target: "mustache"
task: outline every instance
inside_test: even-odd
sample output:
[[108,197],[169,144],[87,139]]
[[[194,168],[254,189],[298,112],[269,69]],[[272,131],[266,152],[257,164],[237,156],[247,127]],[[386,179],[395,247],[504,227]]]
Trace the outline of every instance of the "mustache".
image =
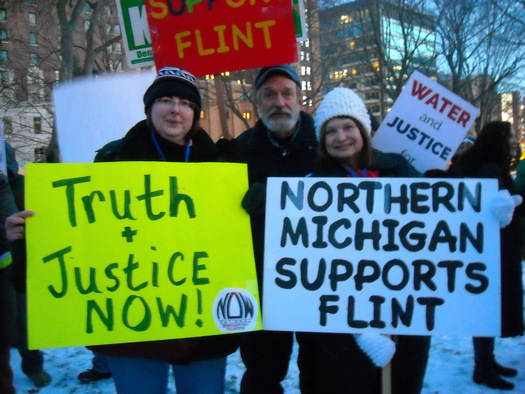
[[268,115],[270,117],[274,115],[281,115],[285,114],[290,116],[292,115],[292,111],[285,109],[276,108],[278,109],[274,109],[269,112]]

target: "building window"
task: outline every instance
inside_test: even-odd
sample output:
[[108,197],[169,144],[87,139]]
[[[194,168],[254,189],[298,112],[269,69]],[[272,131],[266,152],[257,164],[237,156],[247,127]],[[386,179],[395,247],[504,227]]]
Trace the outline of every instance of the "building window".
[[34,13],[30,13],[28,14],[29,20],[29,24],[32,25],[36,25],[36,14]]
[[330,72],[330,74],[329,78],[332,79],[340,79],[344,78],[348,76],[348,70],[346,69],[342,69],[344,70],[337,70]]
[[39,61],[38,54],[34,53],[30,53],[30,64],[33,65],[38,65]]
[[107,33],[108,35],[111,34],[112,26],[110,23],[106,23],[105,26],[106,35]]
[[0,63],[4,64],[8,62],[8,52],[5,50],[0,50]]
[[7,32],[8,31],[4,29],[0,29],[0,41],[7,41],[8,37]]
[[200,115],[200,119],[204,119],[206,115],[204,110],[201,110]]
[[352,17],[347,15],[342,15],[340,18],[340,23],[343,24],[347,24],[352,22]]
[[4,117],[3,119],[4,129],[4,133],[7,134],[11,134],[13,130],[12,121],[10,117]]
[[119,53],[118,54],[122,53],[122,44],[119,42],[118,42],[114,44],[114,49],[115,53]]
[[85,20],[84,23],[84,30],[87,31],[88,31],[90,26],[90,22],[89,20]]
[[252,117],[251,112],[247,111],[249,112],[243,112],[242,117],[244,118],[242,119],[250,120]]
[[301,68],[301,74],[302,76],[306,75],[310,75],[311,73],[311,67],[307,67],[303,66]]
[[84,5],[83,10],[85,12],[91,12],[92,8],[91,7],[88,3],[87,1]]
[[0,10],[0,22],[5,22],[6,20],[6,10],[2,8]]
[[46,148],[47,147],[38,147],[34,149],[34,152],[35,162],[38,162],[42,161],[45,156]]
[[28,4],[31,5],[36,5],[36,0],[28,0]]
[[114,32],[116,35],[120,35],[121,33],[121,28],[119,24],[115,24],[114,27]]
[[10,82],[10,75],[8,71],[2,71],[1,74],[1,82],[5,84]]
[[41,134],[42,132],[42,126],[41,117],[33,117],[33,122],[34,134]]
[[31,45],[38,45],[38,37],[37,33],[29,33],[29,41]]

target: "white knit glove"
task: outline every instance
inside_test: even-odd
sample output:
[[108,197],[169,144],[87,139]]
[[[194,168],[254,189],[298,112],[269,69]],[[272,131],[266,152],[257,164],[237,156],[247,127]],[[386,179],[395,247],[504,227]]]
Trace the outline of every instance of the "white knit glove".
[[491,201],[491,209],[493,213],[496,217],[498,221],[501,228],[503,228],[509,225],[512,219],[515,207],[522,203],[522,197],[518,195],[511,195],[508,190],[499,190]]
[[395,343],[389,338],[376,332],[369,332],[371,333],[358,334],[354,334],[357,343],[360,348],[370,359],[373,363],[375,365],[382,368],[388,364],[392,358],[395,352]]

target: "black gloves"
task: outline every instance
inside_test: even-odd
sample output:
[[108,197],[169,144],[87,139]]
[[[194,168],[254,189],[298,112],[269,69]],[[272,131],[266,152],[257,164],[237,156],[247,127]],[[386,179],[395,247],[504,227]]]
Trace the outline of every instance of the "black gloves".
[[266,195],[266,185],[262,183],[253,183],[250,187],[246,193],[242,201],[242,206],[250,215],[255,216],[260,216],[264,215],[265,211]]

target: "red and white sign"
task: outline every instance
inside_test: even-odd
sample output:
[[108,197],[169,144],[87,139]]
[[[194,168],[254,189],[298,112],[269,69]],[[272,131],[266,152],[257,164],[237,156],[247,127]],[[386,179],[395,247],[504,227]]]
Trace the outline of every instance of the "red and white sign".
[[431,169],[446,169],[454,153],[457,149],[479,113],[479,109],[424,75],[415,71],[410,78],[373,138],[373,146],[382,151],[400,153],[418,170],[422,173]]
[[204,1],[184,0],[145,0],[156,68],[160,69],[166,66],[178,66],[188,70],[197,76],[253,68],[281,63],[292,63],[297,61],[297,44],[292,5],[292,1],[266,0],[226,0],[222,1],[208,0]]

